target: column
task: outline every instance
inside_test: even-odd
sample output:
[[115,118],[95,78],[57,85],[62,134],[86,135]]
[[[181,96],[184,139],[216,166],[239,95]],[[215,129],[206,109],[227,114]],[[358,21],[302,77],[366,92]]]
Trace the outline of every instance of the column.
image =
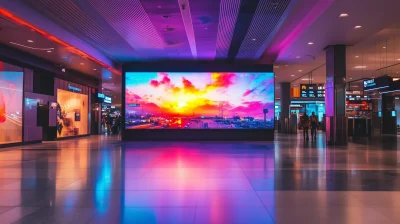
[[382,102],[381,106],[382,116],[382,134],[389,134],[396,135],[397,133],[397,117],[392,115],[392,111],[396,110],[395,109],[395,105],[394,96],[391,96],[387,94],[382,94]]
[[347,120],[345,110],[346,103],[345,99],[346,77],[346,45],[331,45],[326,48],[326,84],[325,93],[326,115],[326,139],[328,144],[333,145],[343,145],[347,144]]
[[[283,133],[288,133],[289,131],[287,125],[288,127],[289,122],[290,102],[291,101],[290,92],[290,82],[282,82],[284,83],[280,83],[280,104],[281,108],[280,119],[280,128],[281,126],[280,132]],[[287,120],[286,122],[284,121]]]

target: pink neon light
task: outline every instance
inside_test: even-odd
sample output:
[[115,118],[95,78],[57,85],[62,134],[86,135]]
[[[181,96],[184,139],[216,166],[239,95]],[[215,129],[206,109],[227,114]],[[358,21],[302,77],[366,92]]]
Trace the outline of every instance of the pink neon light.
[[290,46],[291,46],[296,39],[318,18],[333,2],[333,0],[320,0],[319,2],[314,5],[314,6],[308,13],[298,24],[282,41],[278,41],[273,44],[267,51],[267,55],[272,55],[278,57]]

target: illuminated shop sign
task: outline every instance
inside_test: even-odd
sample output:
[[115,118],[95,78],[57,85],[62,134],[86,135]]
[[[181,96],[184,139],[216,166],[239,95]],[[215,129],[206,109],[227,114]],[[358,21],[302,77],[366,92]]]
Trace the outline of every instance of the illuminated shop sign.
[[362,91],[354,90],[352,91],[346,91],[346,95],[363,95]]
[[379,89],[388,88],[389,87],[391,82],[391,78],[388,76],[382,76],[377,78],[365,80],[363,82],[364,91],[370,91]]
[[101,93],[98,93],[98,98],[104,99],[105,97],[105,95]]
[[370,100],[370,97],[369,96],[357,95],[346,95],[346,99],[349,100]]
[[128,104],[129,107],[140,107],[140,104],[134,103],[136,104]]
[[324,98],[325,96],[325,86],[321,84],[302,84],[300,85],[301,97],[304,98]]
[[111,104],[112,102],[112,97],[110,96],[105,95],[104,98],[103,102],[106,103]]
[[81,88],[76,87],[71,85],[72,84],[68,84],[68,90],[75,92],[81,92]]

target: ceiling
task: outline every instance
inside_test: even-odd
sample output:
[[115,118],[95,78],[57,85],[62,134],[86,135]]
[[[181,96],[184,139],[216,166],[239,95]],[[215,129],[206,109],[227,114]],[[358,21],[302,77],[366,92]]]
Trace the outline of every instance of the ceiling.
[[[326,46],[339,44],[348,46],[346,55],[347,67],[347,77],[348,81],[353,81],[358,79],[375,77],[391,71],[385,69],[380,72],[376,72],[377,69],[397,63],[400,63],[400,52],[400,23],[400,13],[397,12],[400,7],[400,1],[394,0],[367,1],[363,0],[335,0],[290,46],[281,51],[274,63],[274,70],[276,74],[276,82],[292,82],[293,86],[302,83],[306,83],[310,82],[309,78],[312,73],[312,83],[324,83],[326,75],[325,62],[325,53],[324,49]],[[347,17],[338,17],[343,13],[349,14]],[[355,26],[362,26],[356,30]],[[392,70],[397,67],[391,67]]]
[[[286,19],[294,6],[305,0],[147,0],[117,0],[111,1],[101,0],[15,0],[11,3],[5,4],[6,8],[31,22],[35,14],[39,14],[45,19],[52,21],[65,30],[97,49],[109,58],[119,62],[151,60],[186,59],[204,59],[208,60],[221,59],[258,59],[267,46],[268,42]],[[27,10],[22,13],[21,7]],[[41,22],[34,22],[36,26]],[[30,16],[25,12],[30,11]],[[41,29],[47,29],[44,25]]]
[[[325,83],[325,55],[324,48],[329,45],[340,44],[347,45],[347,73],[348,81],[377,76],[385,72],[396,74],[400,69],[395,66],[382,70],[378,68],[400,62],[399,26],[395,23],[400,20],[400,0],[390,0],[369,1],[361,0],[192,0],[14,0],[0,0],[0,16],[2,9],[28,24],[17,22],[3,13],[0,23],[1,31],[0,42],[43,58],[52,62],[102,79],[104,92],[117,97],[116,102],[120,102],[121,83],[120,66],[123,62],[140,61],[167,60],[251,60],[256,63],[269,64],[273,63],[277,82],[292,82],[293,86],[303,83]],[[33,48],[53,48],[51,52]],[[341,13],[347,13],[348,17],[340,18]],[[354,29],[358,24],[361,29]],[[32,27],[39,30],[32,31]]]
[[4,44],[25,52],[52,62],[56,65],[63,68],[72,69],[97,78],[101,78],[102,67],[95,63],[72,53],[64,47],[49,40],[37,33],[19,25],[5,18],[0,16],[0,43]]

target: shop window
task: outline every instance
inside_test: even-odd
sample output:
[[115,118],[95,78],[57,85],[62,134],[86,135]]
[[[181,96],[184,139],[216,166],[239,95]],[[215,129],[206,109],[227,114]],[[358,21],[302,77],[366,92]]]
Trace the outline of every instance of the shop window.
[[0,62],[0,144],[6,144],[13,143],[22,142],[22,131],[23,121],[22,117],[23,95],[23,71],[15,71],[14,66],[9,65],[5,63]]

